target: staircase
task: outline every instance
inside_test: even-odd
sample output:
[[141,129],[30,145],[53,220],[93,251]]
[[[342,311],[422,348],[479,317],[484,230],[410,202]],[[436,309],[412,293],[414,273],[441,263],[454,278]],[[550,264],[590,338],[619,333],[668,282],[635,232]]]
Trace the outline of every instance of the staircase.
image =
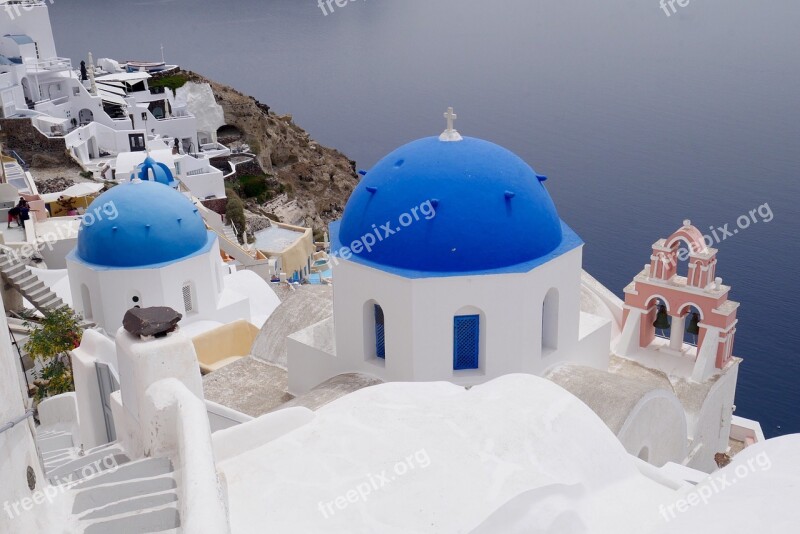
[[45,473],[51,484],[63,487],[73,495],[72,514],[77,524],[69,531],[86,534],[179,532],[180,522],[177,487],[172,464],[168,458],[147,458],[131,462],[119,446],[114,443],[83,451],[74,446],[72,436],[67,430],[58,427],[39,431],[36,440],[42,453]]
[[232,226],[226,225],[222,227],[224,235],[232,242],[238,244],[239,242],[238,238],[235,231]]
[[[0,255],[0,274],[3,280],[11,285],[40,312],[44,314],[55,309],[65,306],[65,302],[52,291],[33,273],[29,270],[23,261],[6,252]],[[92,328],[97,324],[90,322],[81,322],[78,326],[82,329]]]
[[40,280],[36,275],[29,271],[24,262],[8,253],[0,255],[0,273],[3,279],[18,291],[39,311],[43,313],[62,307],[66,304]]

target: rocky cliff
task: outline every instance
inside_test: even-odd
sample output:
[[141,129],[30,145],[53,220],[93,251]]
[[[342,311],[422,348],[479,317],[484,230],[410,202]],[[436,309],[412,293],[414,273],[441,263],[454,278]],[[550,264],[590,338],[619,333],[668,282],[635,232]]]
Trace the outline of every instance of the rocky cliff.
[[169,75],[180,78],[185,77],[189,83],[208,83],[211,87],[218,104],[223,108],[227,126],[220,130],[220,141],[224,143],[235,141],[236,135],[241,135],[256,156],[256,160],[274,195],[244,201],[248,210],[259,215],[276,214],[284,222],[299,224],[321,230],[331,221],[339,218],[350,194],[358,181],[354,162],[338,151],[321,145],[310,138],[309,134],[294,123],[291,115],[277,115],[266,105],[230,87],[210,80],[196,73],[184,70]]

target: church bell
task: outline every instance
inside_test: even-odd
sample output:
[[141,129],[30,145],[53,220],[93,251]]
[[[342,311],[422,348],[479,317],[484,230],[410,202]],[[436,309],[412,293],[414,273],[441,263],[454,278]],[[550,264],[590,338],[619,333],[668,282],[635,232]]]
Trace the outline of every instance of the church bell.
[[699,327],[699,315],[695,312],[691,313],[691,317],[686,329],[687,333],[694,335],[698,335],[700,330]]
[[656,319],[653,324],[656,329],[665,330],[670,329],[670,324],[667,311],[666,306],[662,304],[663,305],[659,305]]

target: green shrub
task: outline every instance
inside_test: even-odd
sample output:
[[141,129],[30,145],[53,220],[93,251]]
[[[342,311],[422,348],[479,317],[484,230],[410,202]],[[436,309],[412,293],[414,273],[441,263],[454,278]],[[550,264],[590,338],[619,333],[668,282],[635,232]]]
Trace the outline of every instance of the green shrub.
[[246,198],[255,198],[267,192],[268,187],[265,176],[243,176],[239,178],[239,185],[242,195]]
[[148,83],[149,88],[155,88],[162,87],[171,89],[173,93],[179,88],[186,84],[189,80],[187,76],[179,74],[152,79]]
[[82,318],[66,305],[50,312],[37,322],[26,322],[24,325],[32,329],[24,348],[33,359],[40,360],[42,369],[34,374],[37,388],[35,397],[39,402],[45,398],[74,390],[73,376],[68,352],[80,345],[83,330],[79,327]]

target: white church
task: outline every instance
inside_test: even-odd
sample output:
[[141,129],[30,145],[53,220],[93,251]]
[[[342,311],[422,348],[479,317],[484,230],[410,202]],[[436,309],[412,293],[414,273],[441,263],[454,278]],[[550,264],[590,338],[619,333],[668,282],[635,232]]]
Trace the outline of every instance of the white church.
[[[547,377],[578,396],[604,419],[631,453],[657,465],[677,461],[708,471],[715,469],[714,455],[728,451],[733,420],[734,396],[740,359],[732,357],[732,334],[726,341],[711,317],[711,309],[727,313],[722,330],[734,328],[737,304],[726,300],[730,287],[717,286],[708,274],[692,288],[672,270],[657,272],[669,289],[653,291],[624,303],[582,271],[582,241],[562,219],[544,185],[545,179],[516,155],[492,142],[461,136],[453,127],[453,109],[444,114],[449,124],[443,135],[416,140],[390,153],[369,171],[351,196],[341,220],[331,225],[335,288],[333,318],[291,335],[287,344],[289,392],[297,396],[338,375],[357,372],[389,382],[445,381],[469,387],[509,374],[522,373]],[[675,316],[672,342],[656,337],[652,325],[663,296],[694,290],[708,293],[708,298],[684,298]],[[685,317],[694,310],[711,320],[700,322],[700,346],[683,345]],[[760,434],[760,427],[737,417],[735,427],[744,426],[751,435]],[[716,267],[715,249],[696,250]],[[696,238],[684,229],[669,246]],[[638,282],[644,289],[651,276],[645,273]],[[664,261],[656,256],[651,269],[660,268]],[[649,337],[641,324],[650,324]],[[727,347],[717,351],[721,338]]]
[[133,179],[116,186],[98,197],[89,208],[78,235],[77,246],[66,258],[71,297],[75,309],[87,320],[95,323],[113,336],[128,309],[164,306],[172,308],[183,315],[183,324],[197,332],[244,319],[260,327],[279,302],[276,295],[263,279],[249,271],[234,271],[221,260],[218,235],[208,228],[196,206],[189,198],[171,186],[175,183],[171,170],[147,157]]

